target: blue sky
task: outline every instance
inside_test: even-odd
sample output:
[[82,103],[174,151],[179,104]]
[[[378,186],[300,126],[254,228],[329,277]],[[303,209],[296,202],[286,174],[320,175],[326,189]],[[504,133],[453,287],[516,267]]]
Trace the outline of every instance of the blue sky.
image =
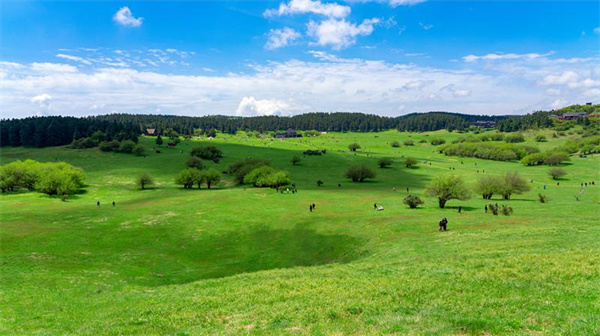
[[179,2],[107,1],[4,1],[0,3],[0,78],[2,82],[2,117],[19,117],[56,114],[77,116],[117,112],[195,115],[217,114],[240,115],[289,115],[313,111],[356,111],[386,115],[399,115],[415,111],[445,110],[476,114],[516,114],[597,100],[600,95],[600,1],[482,1],[370,0],[336,1],[288,0],[284,1],[183,1]]

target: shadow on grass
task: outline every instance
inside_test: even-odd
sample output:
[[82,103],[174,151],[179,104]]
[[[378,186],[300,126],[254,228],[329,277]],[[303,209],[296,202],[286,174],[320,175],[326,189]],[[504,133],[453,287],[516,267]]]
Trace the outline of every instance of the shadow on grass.
[[139,256],[119,266],[119,272],[131,282],[149,286],[157,286],[186,283],[203,279],[221,278],[240,274],[265,270],[303,266],[313,266],[337,263],[348,263],[361,257],[366,253],[362,248],[364,241],[347,235],[325,235],[309,229],[298,227],[291,229],[272,229],[265,227],[255,227],[240,231],[206,235],[197,240],[192,240],[173,231],[163,232],[159,243],[154,239],[147,239],[137,242],[127,254]]

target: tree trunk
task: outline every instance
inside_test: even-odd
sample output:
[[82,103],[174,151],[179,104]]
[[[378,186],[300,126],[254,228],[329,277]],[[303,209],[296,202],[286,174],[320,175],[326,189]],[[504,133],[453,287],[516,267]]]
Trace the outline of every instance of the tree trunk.
[[438,198],[439,207],[441,208],[445,208],[445,203],[446,205],[447,200],[440,198]]

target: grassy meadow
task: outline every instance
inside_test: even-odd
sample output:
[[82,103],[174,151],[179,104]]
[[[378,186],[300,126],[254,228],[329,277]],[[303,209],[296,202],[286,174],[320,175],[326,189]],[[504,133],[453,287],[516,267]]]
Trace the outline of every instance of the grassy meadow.
[[[277,140],[246,137],[244,133],[184,141],[174,149],[162,148],[160,155],[150,150],[146,158],[129,154],[99,152],[98,148],[82,150],[59,147],[41,148],[1,148],[1,164],[29,158],[44,162],[66,161],[85,170],[87,188],[64,202],[40,193],[22,191],[0,196],[0,333],[6,335],[375,335],[600,335],[600,155],[573,158],[562,167],[569,173],[557,184],[547,173],[549,166],[528,167],[519,163],[444,156],[423,139],[444,138],[447,142],[464,135],[444,132],[406,133],[390,131],[375,133],[331,133],[311,138]],[[274,167],[289,171],[299,193],[281,194],[274,190],[234,185],[227,174],[217,188],[185,190],[174,184],[174,176],[182,169],[192,147],[208,143],[222,148],[225,158],[218,164],[207,161],[207,165],[221,171],[235,161],[249,157],[270,159]],[[477,195],[466,201],[450,200],[446,209],[438,209],[436,199],[425,196],[425,187],[434,175],[460,174],[471,187],[484,172],[493,176],[516,170],[531,182],[532,190],[504,201],[496,194],[492,202],[513,206],[513,216],[484,214],[484,205],[490,202]],[[354,163],[364,163],[377,171],[375,180],[354,184],[342,175]],[[561,145],[567,138],[553,138],[547,132],[548,142],[535,143],[536,132],[526,133],[527,143],[546,150]],[[158,182],[153,189],[140,190],[133,181],[146,171]],[[289,159],[307,149],[328,149],[324,156],[307,156],[296,166]],[[408,189],[426,202],[415,210],[401,203]],[[377,158],[391,156],[396,162],[389,168],[377,168]],[[419,159],[417,168],[404,168],[402,156]],[[390,147],[391,141],[415,140],[415,146]],[[445,217],[449,219],[448,232],[438,232],[438,221]],[[348,152],[347,146],[355,141],[363,147],[358,153]],[[152,150],[154,138],[140,138],[140,143]],[[549,195],[550,203],[539,203],[537,193]],[[580,182],[596,181],[580,194]],[[373,203],[384,205],[385,211],[373,211]],[[316,211],[308,212],[311,203],[316,203]]]

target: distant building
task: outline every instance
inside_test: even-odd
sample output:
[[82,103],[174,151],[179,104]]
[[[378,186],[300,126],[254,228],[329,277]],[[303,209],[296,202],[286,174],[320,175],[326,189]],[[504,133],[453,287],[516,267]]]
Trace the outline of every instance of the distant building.
[[471,124],[478,127],[488,128],[492,128],[496,126],[496,121],[477,121]]
[[303,134],[298,134],[295,130],[291,129],[291,128],[284,132],[276,132],[274,137],[279,139],[292,138],[301,138]]
[[146,130],[146,134],[152,136],[156,135],[156,129],[152,128],[147,128]]
[[574,120],[585,117],[588,115],[584,112],[574,112],[572,113],[565,113],[560,117],[558,118],[561,120]]

